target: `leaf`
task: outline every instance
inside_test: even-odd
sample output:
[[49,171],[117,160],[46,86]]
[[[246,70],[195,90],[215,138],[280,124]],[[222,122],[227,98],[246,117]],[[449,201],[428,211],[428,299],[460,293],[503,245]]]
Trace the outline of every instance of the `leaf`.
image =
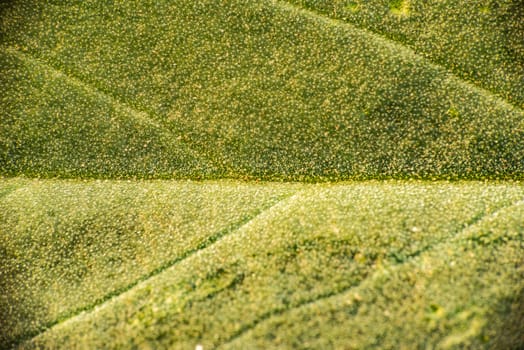
[[521,1],[321,1],[311,0],[95,1],[15,1],[0,3],[0,337],[0,348],[427,348],[515,348],[523,344],[523,271],[524,78]]

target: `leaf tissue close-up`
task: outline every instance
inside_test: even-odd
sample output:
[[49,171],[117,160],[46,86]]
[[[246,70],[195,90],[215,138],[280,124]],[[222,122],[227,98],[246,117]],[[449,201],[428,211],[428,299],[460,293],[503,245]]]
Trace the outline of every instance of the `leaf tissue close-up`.
[[0,7],[0,349],[524,349],[524,0],[3,0]]

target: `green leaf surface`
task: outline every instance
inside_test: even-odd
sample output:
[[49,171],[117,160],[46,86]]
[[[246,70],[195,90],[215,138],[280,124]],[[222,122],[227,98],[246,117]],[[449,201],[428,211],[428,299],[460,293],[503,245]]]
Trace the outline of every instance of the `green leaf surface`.
[[515,297],[522,289],[523,266],[524,188],[520,184],[368,182],[317,185],[223,182],[140,182],[39,180],[8,180],[4,187],[19,186],[2,199],[2,236],[6,276],[1,307],[6,317],[7,342],[40,334],[24,345],[48,348],[93,347],[127,348],[134,347],[190,348],[201,342],[206,347],[339,347],[420,347],[426,344],[498,346],[497,334],[523,316],[506,311],[497,316],[501,303],[523,307]]
[[[522,179],[524,172],[524,113],[519,103],[487,90],[476,78],[467,79],[408,45],[347,22],[281,1],[198,0],[144,2],[126,1],[103,5],[98,1],[14,2],[3,11],[1,27],[2,87],[2,123],[0,131],[0,159],[3,175],[27,175],[43,177],[148,178],[237,178],[310,181],[381,178],[470,179]],[[504,20],[473,22],[472,18],[457,15],[448,24],[466,33],[476,33],[478,27],[495,37],[486,42],[486,55],[496,54],[507,36],[523,34],[518,28],[506,36]],[[496,68],[518,70],[522,62],[502,55]],[[495,70],[497,79],[515,82],[521,92],[524,74],[505,75]],[[469,50],[463,61],[479,60]],[[443,8],[428,9],[435,15],[442,15]],[[490,30],[498,24],[500,31]]]
[[413,50],[418,54],[452,72],[461,79],[500,96],[516,106],[524,107],[524,5],[522,1],[505,0],[501,1],[477,0],[462,2],[447,0],[431,0],[427,1],[407,0],[360,0],[350,1],[328,0],[290,0],[289,2],[305,7],[315,12],[368,31],[376,33]]
[[520,349],[524,343],[524,112],[524,5],[521,0],[490,1],[390,0],[238,0],[52,1],[14,0],[0,3],[0,349],[80,348],[253,349],[369,349]]

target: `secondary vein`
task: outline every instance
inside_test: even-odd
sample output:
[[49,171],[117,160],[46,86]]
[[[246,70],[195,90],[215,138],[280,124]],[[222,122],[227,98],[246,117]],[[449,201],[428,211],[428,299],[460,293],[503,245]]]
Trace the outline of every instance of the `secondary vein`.
[[84,81],[68,72],[67,73],[36,57],[26,52],[23,52],[13,47],[6,47],[5,50],[22,60],[28,62],[44,67],[50,71],[54,75],[58,78],[65,80],[70,84],[100,98],[108,101],[121,110],[127,115],[142,123],[148,124],[159,130],[169,139],[175,141],[183,147],[190,154],[197,158],[204,159],[209,163],[214,163],[210,159],[194,149],[186,142],[181,139],[176,137],[168,127],[159,121],[160,119],[154,112],[147,110],[141,110],[127,104],[112,94]]
[[391,269],[398,269],[410,262],[414,260],[421,255],[435,250],[449,242],[448,239],[460,238],[461,234],[484,221],[496,216],[502,211],[515,206],[523,204],[524,200],[519,200],[508,205],[500,207],[491,213],[475,217],[460,230],[453,233],[447,237],[441,239],[412,255],[401,263],[396,263],[390,264],[383,269],[374,271],[373,273],[369,274],[357,283],[348,286],[339,290],[331,291],[319,295],[312,299],[305,300],[291,307],[268,311],[249,324],[241,328],[218,346],[220,348],[226,346],[255,328],[275,317],[283,315],[292,312],[297,309],[304,308],[324,300],[338,297],[353,290],[356,290],[363,285],[366,281],[371,280],[380,275],[384,270]]
[[293,4],[286,1],[276,0],[271,0],[274,5],[284,10],[294,12],[298,12],[305,16],[321,21],[332,26],[337,26],[348,27],[355,31],[359,32],[383,43],[384,44],[393,46],[395,49],[402,50],[406,53],[424,62],[428,65],[435,69],[446,73],[450,79],[456,81],[457,84],[464,86],[475,91],[500,103],[506,108],[513,109],[524,114],[524,110],[493,91],[462,78],[444,66],[416,52],[409,46],[400,41],[389,38],[382,34],[367,28],[363,28],[339,19],[334,18],[316,11]]
[[239,230],[252,222],[261,215],[268,212],[274,208],[280,203],[288,201],[297,196],[300,191],[295,193],[284,196],[267,206],[265,206],[239,221],[234,223],[210,236],[196,247],[187,251],[180,256],[159,267],[131,283],[108,294],[86,307],[80,308],[73,311],[67,316],[48,323],[41,331],[26,335],[23,339],[19,339],[18,344],[28,341],[37,337],[60,324],[71,321],[83,314],[92,312],[96,309],[100,308],[145,283],[169,269],[196,254],[203,251],[215,244],[226,236]]

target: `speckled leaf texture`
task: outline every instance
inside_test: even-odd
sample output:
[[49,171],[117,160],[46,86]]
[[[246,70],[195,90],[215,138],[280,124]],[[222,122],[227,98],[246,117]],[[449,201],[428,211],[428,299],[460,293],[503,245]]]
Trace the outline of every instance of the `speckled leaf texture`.
[[286,0],[228,0],[58,1],[14,0],[0,2],[0,349],[524,349],[524,2],[520,0]]

